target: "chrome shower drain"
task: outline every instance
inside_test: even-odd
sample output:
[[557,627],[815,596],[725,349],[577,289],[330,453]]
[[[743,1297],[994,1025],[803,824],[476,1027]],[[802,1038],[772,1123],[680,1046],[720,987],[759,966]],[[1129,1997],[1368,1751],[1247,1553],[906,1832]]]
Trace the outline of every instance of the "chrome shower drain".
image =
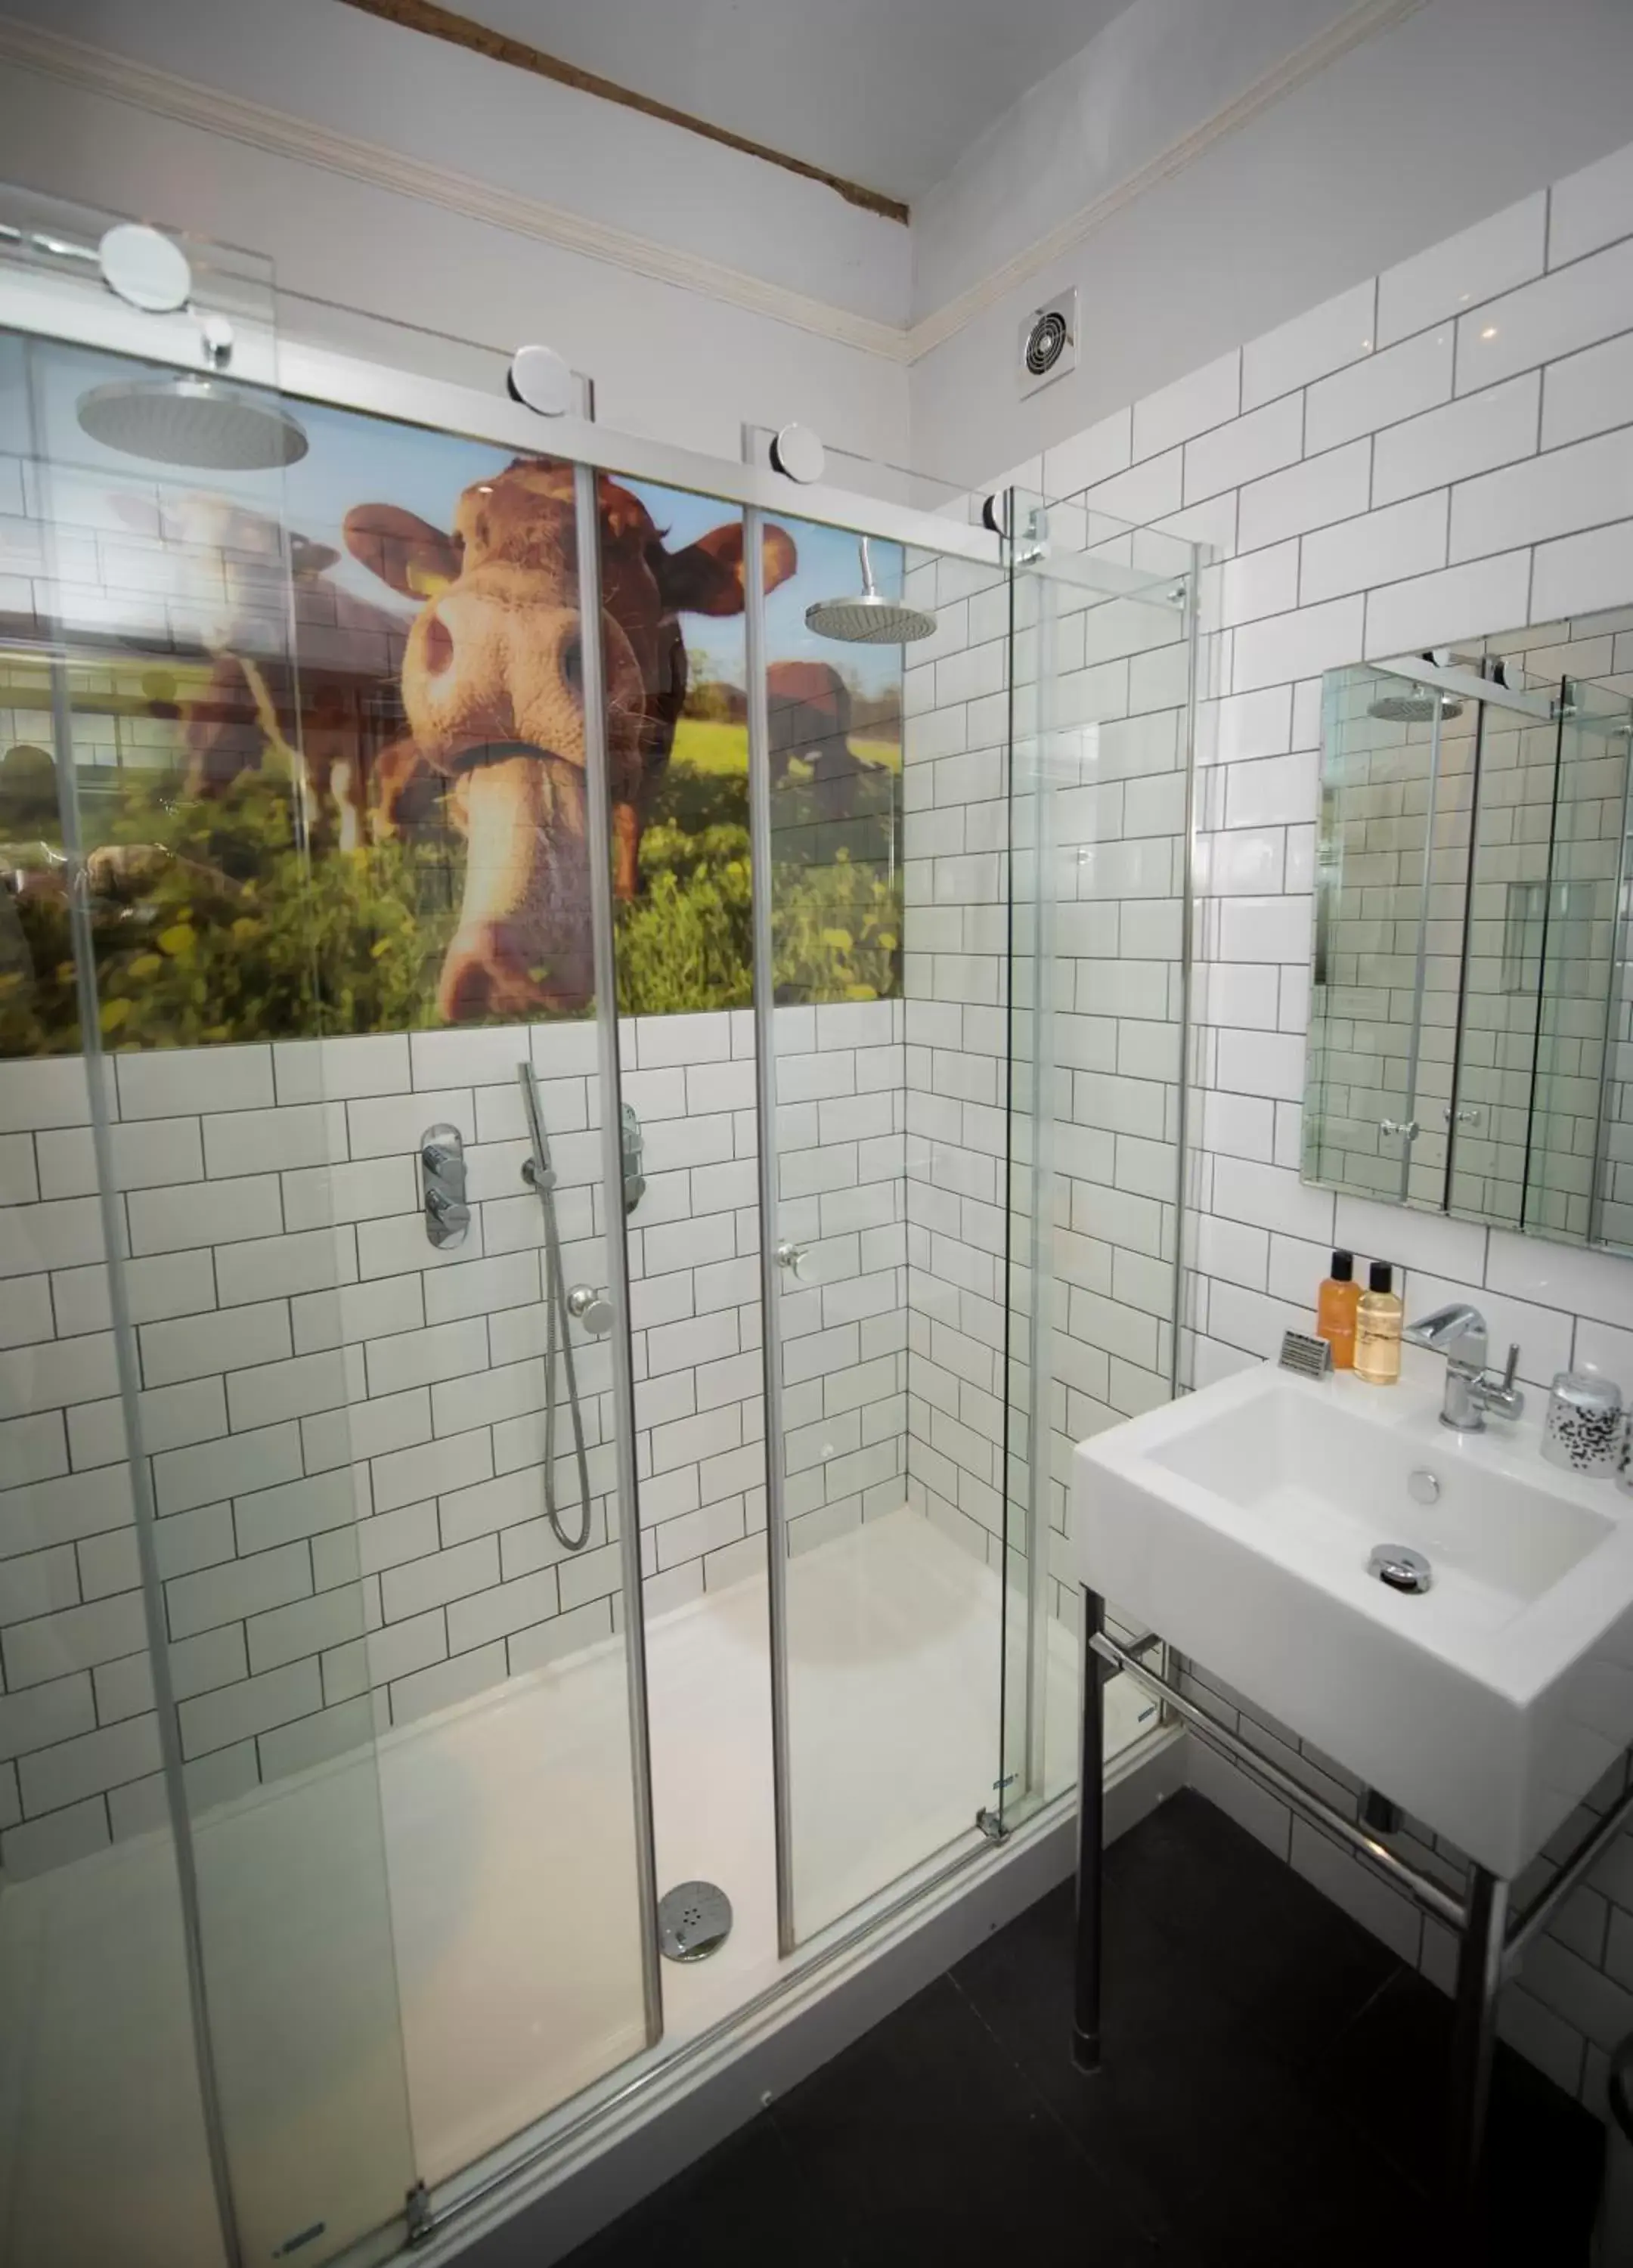
[[658,1908],[660,1948],[665,1957],[682,1963],[704,1960],[720,1948],[731,1933],[733,1917],[730,1899],[717,1885],[703,1881],[689,1881],[674,1887],[661,1898]]

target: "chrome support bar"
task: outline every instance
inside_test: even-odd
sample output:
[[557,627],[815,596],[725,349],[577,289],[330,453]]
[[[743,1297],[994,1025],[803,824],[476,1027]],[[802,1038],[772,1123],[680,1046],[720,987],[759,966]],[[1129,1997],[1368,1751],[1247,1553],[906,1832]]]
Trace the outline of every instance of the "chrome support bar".
[[1555,721],[1559,711],[1556,695],[1512,688],[1468,667],[1454,665],[1439,665],[1422,656],[1406,656],[1374,662],[1369,665],[1379,673],[1431,688],[1460,701],[1489,702],[1544,724]]
[[1437,1882],[1419,1873],[1250,1745],[1102,1631],[1092,1636],[1092,1651],[1161,1699],[1197,1734],[1264,1784],[1283,1800],[1372,1863],[1423,1910],[1460,1932],[1465,1924],[1465,1906]]
[[776,1137],[777,1116],[769,733],[763,575],[761,568],[764,514],[751,504],[744,513],[745,602],[744,615],[757,1126],[757,1162],[766,1469],[768,1594],[775,1881],[778,1955],[786,1961],[798,1950],[798,1920],[795,1910],[788,1580],[789,1558],[783,1388],[783,1335],[780,1311],[785,1280],[797,1278],[802,1248],[777,1237],[781,1170]]
[[[595,606],[580,608],[587,856],[589,862],[602,1177],[606,1203],[603,1238],[607,1291],[614,1325],[609,1335],[620,1590],[625,1621],[625,1664],[644,2014],[648,2047],[662,2037],[664,2015],[659,1961],[654,1813],[638,1495],[627,1221],[620,1198],[624,1174],[614,926],[611,893],[611,799],[601,614]],[[579,592],[594,593],[602,588],[597,472],[581,463],[574,468],[576,562]],[[537,1092],[530,1074],[522,1086],[537,1162],[548,1166],[542,1121],[534,1116]]]

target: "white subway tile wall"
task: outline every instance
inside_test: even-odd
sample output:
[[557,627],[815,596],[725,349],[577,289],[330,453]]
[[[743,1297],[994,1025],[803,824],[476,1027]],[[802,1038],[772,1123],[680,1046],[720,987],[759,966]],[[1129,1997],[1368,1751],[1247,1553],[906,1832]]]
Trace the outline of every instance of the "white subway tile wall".
[[[218,1800],[548,1659],[614,1633],[616,1584],[607,1347],[574,1330],[592,1498],[590,1547],[565,1555],[543,1516],[544,1344],[539,1203],[519,1180],[526,1144],[515,1065],[532,1055],[552,1143],[568,1280],[603,1280],[593,1031],[560,1024],[119,1057],[109,1090],[126,1264],[182,1744],[196,1800]],[[0,1064],[0,1253],[6,1277],[0,1375],[0,1863],[16,1874],[61,1863],[159,1815],[158,1762],[99,1212],[94,1189],[84,1065],[19,1060]],[[728,1012],[626,1021],[620,1032],[626,1093],[644,1118],[647,1191],[629,1225],[640,1505],[649,1608],[668,1607],[762,1566],[765,1508],[753,1017]],[[904,1007],[886,1001],[777,1012],[783,1232],[809,1245],[804,1278],[779,1307],[797,1464],[791,1491],[796,1546],[905,1497]],[[441,1120],[465,1133],[474,1217],[465,1244],[441,1254],[426,1240],[415,1160],[420,1136]],[[562,1395],[554,1466],[557,1499],[575,1525],[578,1488]]]
[[[1633,146],[1243,348],[1239,416],[1230,411],[1229,357],[1093,431],[1129,437],[1114,460],[1070,440],[1042,460],[1046,491],[1085,465],[1107,467],[1086,503],[1173,511],[1173,404],[1217,410],[1210,428],[1185,421],[1188,464],[1240,468],[1236,492],[1163,524],[1220,545],[1229,563],[1208,581],[1210,700],[1200,724],[1202,864],[1195,1002],[1196,1135],[1186,1163],[1188,1285],[1181,1370],[1196,1385],[1273,1354],[1287,1325],[1306,1327],[1330,1244],[1400,1262],[1409,1308],[1451,1296],[1476,1300],[1499,1340],[1520,1342],[1522,1377],[1540,1387],[1569,1359],[1599,1364],[1633,1390],[1633,1263],[1621,1255],[1567,1249],[1458,1223],[1302,1186],[1298,1171],[1321,672],[1328,666],[1534,625],[1521,644],[1538,647],[1577,633],[1602,675],[1633,691]],[[1503,2031],[1603,2116],[1607,2050],[1633,2028],[1633,1836],[1626,1834],[1533,1951],[1503,2002]],[[1449,1939],[1384,1882],[1224,1764],[1199,1753],[1197,1783],[1290,1861],[1443,1984],[1449,1979]],[[1257,1727],[1252,1737],[1281,1741],[1284,1763],[1352,1810],[1354,1784],[1284,1728]],[[1289,431],[1302,416],[1302,451],[1272,465],[1265,414],[1280,404]],[[1215,1694],[1216,1705],[1251,1714],[1241,1696]],[[1593,1800],[1602,1806],[1621,1788],[1621,1768]],[[1289,595],[1289,552],[1297,549],[1297,598]],[[1104,1014],[1091,985],[1082,1008]]]

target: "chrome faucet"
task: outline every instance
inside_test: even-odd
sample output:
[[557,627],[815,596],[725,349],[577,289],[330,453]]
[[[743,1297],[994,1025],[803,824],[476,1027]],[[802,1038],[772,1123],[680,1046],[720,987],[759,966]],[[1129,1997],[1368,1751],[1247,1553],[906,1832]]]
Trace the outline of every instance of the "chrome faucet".
[[1486,1410],[1505,1419],[1517,1419],[1524,1410],[1524,1394],[1514,1385],[1519,1351],[1518,1344],[1511,1344],[1504,1370],[1501,1376],[1487,1369],[1488,1337],[1486,1322],[1479,1312],[1465,1303],[1454,1303],[1406,1326],[1401,1336],[1409,1343],[1444,1355],[1446,1362],[1445,1390],[1439,1422],[1458,1431],[1484,1430]]

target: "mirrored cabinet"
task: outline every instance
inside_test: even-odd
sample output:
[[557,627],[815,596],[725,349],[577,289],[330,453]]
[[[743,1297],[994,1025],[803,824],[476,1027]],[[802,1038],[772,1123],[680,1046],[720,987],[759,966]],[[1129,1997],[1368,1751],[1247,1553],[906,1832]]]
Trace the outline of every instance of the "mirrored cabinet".
[[1633,1248],[1633,982],[1628,932],[1629,748],[1633,735],[1633,611],[1612,623],[1556,624],[1435,652],[1331,672],[1324,681],[1321,779],[1302,1172],[1311,1182],[1560,1239]]

